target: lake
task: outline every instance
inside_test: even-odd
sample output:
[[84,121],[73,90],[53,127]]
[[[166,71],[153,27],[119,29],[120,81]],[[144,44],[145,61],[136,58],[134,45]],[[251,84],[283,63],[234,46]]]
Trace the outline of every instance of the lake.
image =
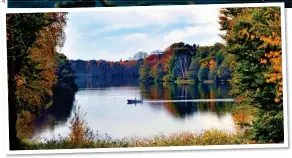
[[[235,124],[232,118],[232,99],[228,94],[230,87],[228,84],[208,84],[186,85],[171,83],[147,84],[136,82],[130,83],[121,83],[109,85],[105,84],[98,85],[94,85],[86,83],[78,83],[80,88],[75,95],[74,105],[80,106],[82,111],[86,114],[84,118],[92,130],[97,131],[102,136],[106,134],[114,139],[121,139],[125,137],[148,137],[161,134],[169,134],[177,132],[201,132],[204,130],[214,128],[228,132],[235,132]],[[33,138],[40,137],[51,138],[58,135],[65,136],[69,134],[68,122],[72,114],[72,107],[61,110],[62,105],[52,105],[58,107],[47,112],[35,123],[34,128]],[[127,99],[143,98],[143,104],[127,104]]]

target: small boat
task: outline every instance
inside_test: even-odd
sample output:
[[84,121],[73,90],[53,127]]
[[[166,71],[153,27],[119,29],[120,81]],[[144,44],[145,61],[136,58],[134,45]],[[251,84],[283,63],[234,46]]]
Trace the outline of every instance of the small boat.
[[135,100],[127,100],[128,102],[128,104],[134,104],[141,103],[139,104],[143,103],[143,99],[139,100],[138,101],[135,97]]

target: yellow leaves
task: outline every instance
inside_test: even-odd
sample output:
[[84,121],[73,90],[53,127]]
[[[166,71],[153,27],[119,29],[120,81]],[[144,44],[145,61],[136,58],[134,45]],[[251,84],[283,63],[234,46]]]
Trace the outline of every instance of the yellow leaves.
[[283,86],[279,87],[278,91],[281,92],[283,92],[283,87],[281,87]]
[[280,99],[279,98],[275,98],[274,100],[276,103],[280,102]]
[[203,67],[208,66],[208,61],[203,61],[199,64]]
[[260,59],[260,63],[262,64],[266,64],[267,63],[267,59]]

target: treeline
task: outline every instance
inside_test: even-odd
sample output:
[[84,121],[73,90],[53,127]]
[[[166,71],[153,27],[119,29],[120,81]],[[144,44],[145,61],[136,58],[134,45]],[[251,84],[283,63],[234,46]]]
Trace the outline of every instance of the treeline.
[[82,60],[70,60],[73,69],[78,80],[85,80],[89,78],[94,78],[95,81],[105,83],[117,80],[139,80],[143,82],[185,82],[183,81],[190,82],[223,82],[231,79],[231,68],[230,61],[233,56],[227,53],[224,45],[220,43],[217,43],[212,46],[199,46],[195,44],[191,46],[191,45],[181,42],[179,43],[174,43],[163,51],[155,51],[151,53],[141,52],[136,53],[133,57],[128,60],[122,61],[123,60],[112,62],[113,61],[97,60],[84,61]]
[[282,67],[281,21],[281,16],[280,7],[264,7],[260,8],[244,8],[222,9],[220,12],[220,21],[221,29],[227,32],[222,36],[226,43],[227,47],[226,48],[228,53],[233,55],[233,68],[232,66],[233,76],[231,81],[232,87],[232,94],[236,97],[237,103],[236,102],[237,107],[241,107],[245,106],[250,108],[256,108],[258,112],[254,121],[251,126],[251,139],[261,142],[284,142],[283,107],[283,90]]
[[96,80],[94,81],[106,83],[113,81],[122,80],[134,80],[139,78],[139,69],[142,62],[142,60],[136,60],[116,61],[116,62],[101,60],[92,60],[88,61],[78,60],[70,60],[70,61],[72,68],[75,72],[75,74],[78,80],[85,80],[88,78],[92,78]]
[[64,29],[67,22],[66,13],[32,13],[28,14],[7,14],[6,18],[7,26],[7,49],[8,71],[8,86],[9,92],[8,96],[9,106],[9,130],[10,150],[20,149],[21,139],[31,135],[33,128],[32,128],[34,120],[38,118],[46,107],[50,106],[52,100],[55,94],[60,87],[66,87],[73,91],[77,90],[73,76],[69,77],[73,72],[70,64],[64,55],[58,53],[57,49],[63,46],[65,39]]
[[231,55],[227,53],[224,45],[220,43],[217,43],[212,46],[200,46],[195,44],[191,45],[182,42],[178,43],[173,44],[160,54],[152,54],[144,59],[143,63],[140,69],[140,80],[146,82],[156,81],[157,82],[167,82],[176,81],[180,82],[184,81],[191,82],[204,82],[208,81],[215,82],[228,81],[231,77],[231,69],[229,63],[230,63]]

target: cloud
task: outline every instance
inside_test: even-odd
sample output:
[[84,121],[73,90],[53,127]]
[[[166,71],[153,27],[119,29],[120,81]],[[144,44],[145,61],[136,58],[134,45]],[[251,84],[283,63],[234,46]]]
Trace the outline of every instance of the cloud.
[[75,57],[79,55],[77,54],[79,53],[75,52],[77,46],[76,43],[77,35],[78,35],[76,31],[74,29],[74,25],[70,24],[70,21],[65,30],[66,37],[66,40],[62,49],[61,48],[62,53],[64,53],[67,57],[71,58],[75,58]]
[[69,21],[66,30],[67,39],[62,50],[70,59],[82,59],[86,60],[93,59],[118,60],[122,59],[124,60],[129,58],[139,51],[151,52],[158,49],[163,50],[175,42],[184,42],[190,44],[210,45],[223,40],[217,35],[220,33],[219,29],[218,18],[219,10],[214,8],[200,8],[202,9],[182,8],[179,7],[174,9],[162,9],[148,10],[144,9],[138,10],[129,10],[115,11],[111,10],[93,13],[91,12],[81,12],[69,13]]

